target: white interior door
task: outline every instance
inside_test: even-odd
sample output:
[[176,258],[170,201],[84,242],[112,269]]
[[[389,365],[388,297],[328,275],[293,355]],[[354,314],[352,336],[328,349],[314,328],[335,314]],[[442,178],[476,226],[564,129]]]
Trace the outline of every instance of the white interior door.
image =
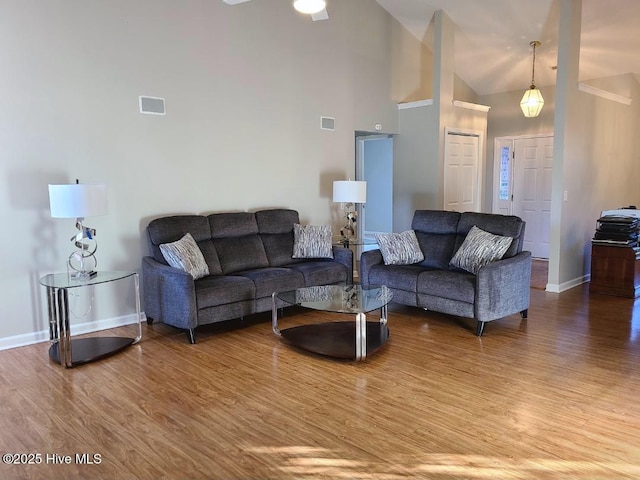
[[517,138],[514,142],[515,157],[514,162],[513,185],[513,214],[522,218],[526,223],[524,245],[523,249],[531,251],[533,257],[542,258],[549,258],[551,195],[552,190],[553,136],[541,136],[529,138]]
[[480,143],[478,134],[469,134],[452,131],[446,131],[445,148],[444,183],[444,210],[451,210],[460,212],[480,210],[479,165],[480,152],[479,147]]

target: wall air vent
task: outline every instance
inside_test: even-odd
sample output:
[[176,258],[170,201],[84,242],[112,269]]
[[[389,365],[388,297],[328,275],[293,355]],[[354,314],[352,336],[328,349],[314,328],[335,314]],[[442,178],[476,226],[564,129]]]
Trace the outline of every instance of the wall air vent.
[[320,127],[322,130],[327,130],[334,131],[335,129],[335,118],[322,116],[321,118],[321,122]]
[[143,96],[139,96],[139,101],[140,113],[146,114],[161,115],[166,115],[165,102],[164,98]]

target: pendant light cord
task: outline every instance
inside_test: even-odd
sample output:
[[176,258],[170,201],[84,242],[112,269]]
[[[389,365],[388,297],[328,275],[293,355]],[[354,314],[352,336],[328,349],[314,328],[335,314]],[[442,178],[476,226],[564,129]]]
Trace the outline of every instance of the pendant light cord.
[[532,79],[531,84],[533,85],[535,84],[534,80],[535,76],[535,51],[536,47],[534,43],[533,48],[533,53],[532,72]]
[[540,45],[541,44],[537,41],[533,41],[529,44],[533,47],[533,52],[532,73],[532,78],[531,83],[532,89],[535,85],[535,58],[536,46]]

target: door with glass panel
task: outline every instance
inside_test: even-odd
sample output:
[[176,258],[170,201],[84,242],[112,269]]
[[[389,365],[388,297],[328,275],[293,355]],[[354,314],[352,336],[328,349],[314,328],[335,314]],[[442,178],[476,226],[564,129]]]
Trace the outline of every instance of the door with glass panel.
[[540,135],[531,137],[499,138],[495,141],[493,213],[517,215],[526,222],[524,245],[524,249],[532,252],[534,258],[549,258],[549,253],[553,152],[553,135]]

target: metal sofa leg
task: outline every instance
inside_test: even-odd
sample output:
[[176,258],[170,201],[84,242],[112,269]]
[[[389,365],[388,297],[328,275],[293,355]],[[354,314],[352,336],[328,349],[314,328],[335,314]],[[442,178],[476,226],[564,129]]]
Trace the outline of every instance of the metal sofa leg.
[[188,329],[187,332],[188,339],[190,344],[196,344],[195,329]]
[[527,319],[528,317],[528,309],[526,309],[520,312],[522,320],[523,319]]
[[485,323],[487,322],[478,321],[477,323],[476,334],[478,337],[482,336],[484,329]]

